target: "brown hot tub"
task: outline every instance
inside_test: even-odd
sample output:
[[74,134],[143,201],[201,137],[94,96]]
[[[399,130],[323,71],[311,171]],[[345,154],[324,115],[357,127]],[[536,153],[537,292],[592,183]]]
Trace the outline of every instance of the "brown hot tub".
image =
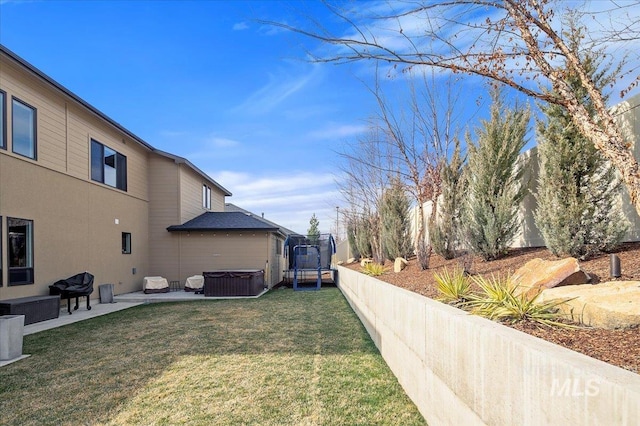
[[219,271],[203,272],[204,280],[204,297],[222,297],[245,296],[256,296],[263,292],[264,288],[264,270],[217,270]]

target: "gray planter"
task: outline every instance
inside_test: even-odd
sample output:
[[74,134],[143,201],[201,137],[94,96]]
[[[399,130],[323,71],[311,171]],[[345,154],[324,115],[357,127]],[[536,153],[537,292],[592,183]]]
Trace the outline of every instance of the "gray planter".
[[24,315],[5,315],[0,317],[0,361],[8,361],[22,356],[24,323],[25,317]]

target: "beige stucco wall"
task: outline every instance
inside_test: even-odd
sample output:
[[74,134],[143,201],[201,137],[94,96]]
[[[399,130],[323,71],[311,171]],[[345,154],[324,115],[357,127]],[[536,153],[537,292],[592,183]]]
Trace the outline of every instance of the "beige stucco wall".
[[[181,264],[183,256],[181,245],[180,234],[167,232],[167,227],[182,224],[208,211],[220,211],[224,211],[224,195],[221,190],[184,163],[178,163],[172,158],[154,153],[149,153],[149,201],[150,275],[166,277],[169,281],[177,280],[184,283],[185,279],[196,273],[184,274]],[[212,206],[211,210],[203,209],[202,196],[202,184],[206,184],[211,188]]]
[[150,153],[149,160],[149,276],[162,276],[170,280],[179,280],[179,241],[174,234],[167,231],[166,227],[180,223],[179,200],[179,182],[180,178],[178,166],[172,159]]
[[[179,165],[179,190],[180,197],[179,201],[180,209],[180,223],[171,223],[171,225],[182,224],[208,211],[220,212],[224,212],[224,194],[214,185],[206,180],[192,169],[183,163]],[[211,188],[211,209],[208,210],[203,207],[202,191],[205,184]]]
[[180,256],[179,279],[183,282],[187,277],[208,271],[221,270],[256,269],[265,271],[265,281],[270,287],[280,281],[282,275],[278,274],[275,283],[271,271],[274,262],[268,260],[272,258],[272,238],[270,233],[264,232],[248,232],[234,231],[232,232],[178,232],[172,233],[179,239],[180,249]]
[[[0,299],[47,294],[49,285],[58,280],[87,270],[95,276],[95,286],[104,283],[114,283],[116,294],[129,292],[140,289],[142,278],[148,271],[148,229],[147,224],[148,206],[146,201],[100,185],[96,185],[10,156],[0,154],[0,179],[2,183],[0,207],[3,235],[3,287],[0,287]],[[34,284],[7,287],[8,276],[6,252],[7,217],[12,217],[33,220],[34,250]],[[130,232],[132,236],[132,254],[121,254],[121,232]]]

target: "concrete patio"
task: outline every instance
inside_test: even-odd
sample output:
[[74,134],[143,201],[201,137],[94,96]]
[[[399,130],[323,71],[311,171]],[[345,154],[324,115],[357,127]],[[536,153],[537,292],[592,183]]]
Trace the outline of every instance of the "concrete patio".
[[91,310],[87,310],[85,305],[81,302],[79,309],[74,311],[70,316],[67,311],[66,301],[61,302],[59,318],[38,322],[24,326],[24,335],[27,335],[54,328],[99,316],[126,309],[146,303],[175,302],[206,300],[237,299],[256,298],[264,294],[269,290],[266,290],[257,296],[229,297],[206,297],[201,294],[196,294],[192,292],[178,291],[173,291],[166,293],[146,294],[141,291],[123,294],[114,296],[114,303],[101,303],[96,299],[91,301]]

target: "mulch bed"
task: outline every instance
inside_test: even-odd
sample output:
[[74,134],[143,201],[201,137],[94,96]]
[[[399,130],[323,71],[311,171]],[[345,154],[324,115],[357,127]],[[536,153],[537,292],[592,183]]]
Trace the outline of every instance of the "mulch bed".
[[[524,322],[510,326],[521,331],[630,371],[640,374],[640,329],[608,330],[586,327],[578,329],[567,329],[543,327],[530,323]],[[390,271],[376,278],[431,298],[437,298],[437,292],[433,274],[446,267],[450,270],[457,266],[462,266],[463,258],[446,260],[437,255],[432,255],[429,270],[421,270],[414,259],[410,259],[408,265],[402,272],[396,273]],[[510,274],[530,260],[537,258],[548,260],[559,259],[545,248],[512,249],[504,258],[488,262],[476,257],[469,261],[471,274],[504,276]],[[616,251],[621,261],[622,276],[619,281],[640,281],[640,243],[626,243]],[[592,277],[592,283],[617,280],[609,278],[609,254],[604,254],[580,263],[582,269]],[[344,265],[355,270],[360,270],[360,264]]]

